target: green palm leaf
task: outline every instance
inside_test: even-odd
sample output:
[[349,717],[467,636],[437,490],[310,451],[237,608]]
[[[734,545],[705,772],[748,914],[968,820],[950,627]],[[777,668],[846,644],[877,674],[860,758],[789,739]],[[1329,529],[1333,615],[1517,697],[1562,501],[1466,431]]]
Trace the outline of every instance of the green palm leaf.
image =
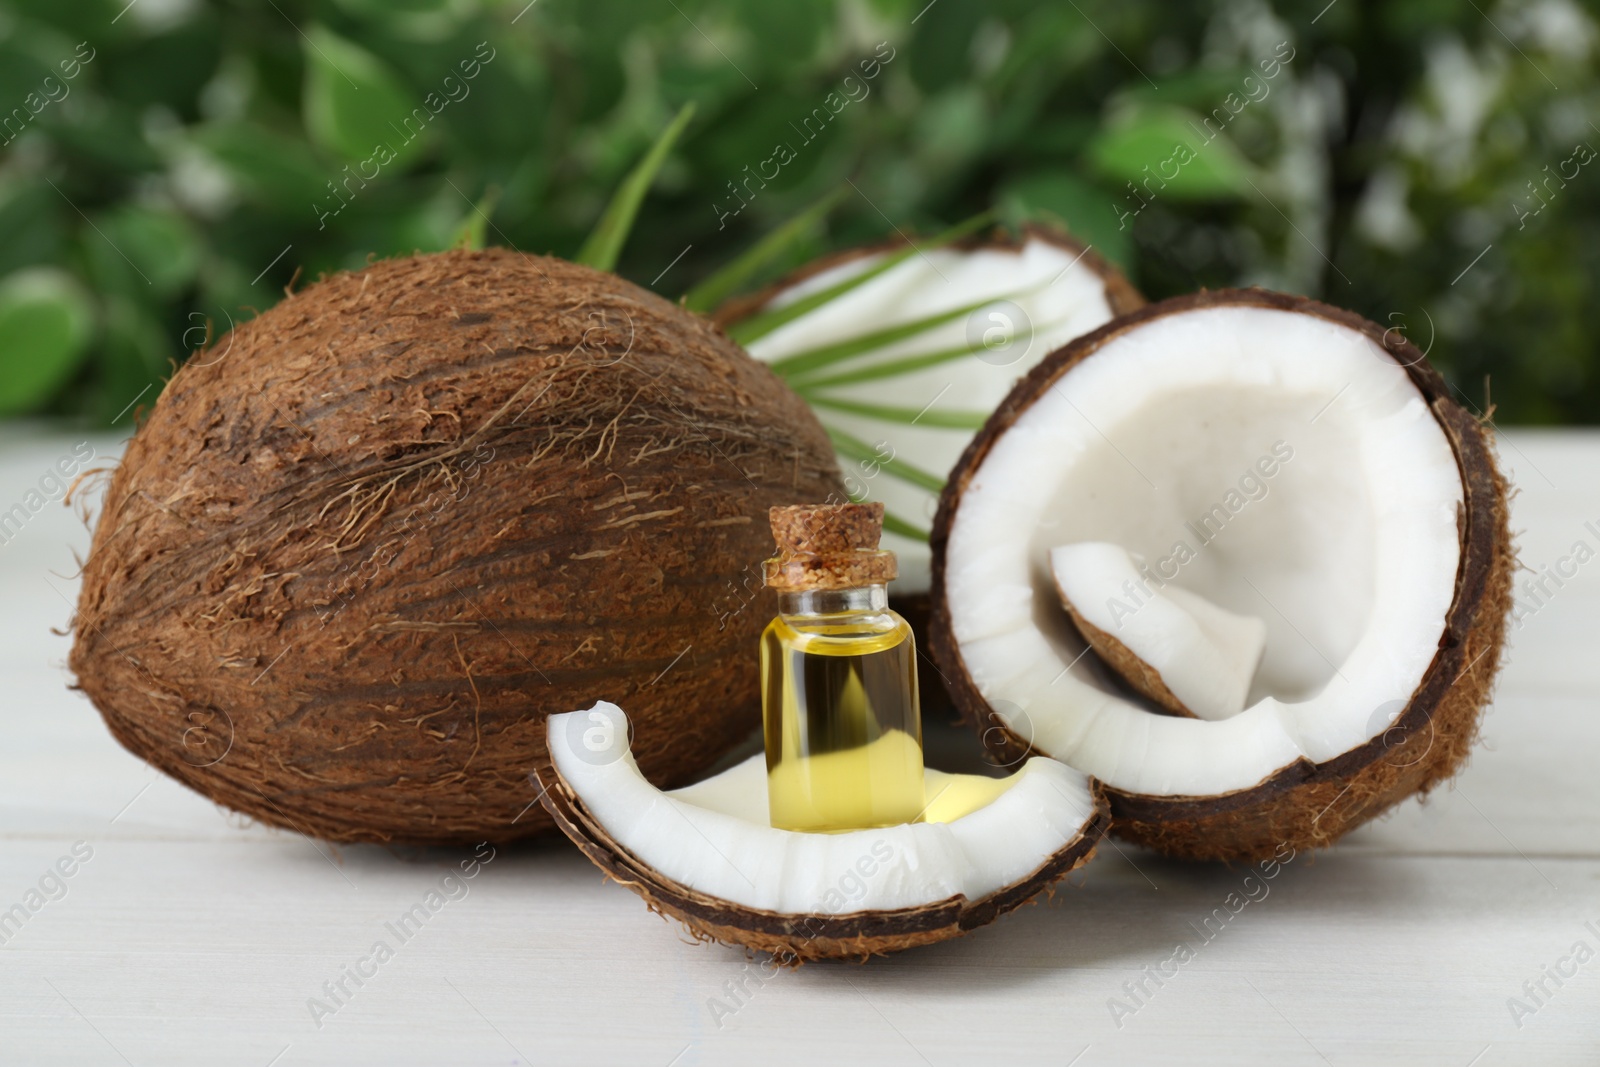
[[872,465],[882,472],[890,474],[904,481],[936,493],[943,489],[945,480],[942,476],[936,475],[896,458],[884,459],[876,448],[844,431],[831,427],[825,427],[837,453],[845,458]]
[[[968,356],[979,356],[986,350],[981,346],[964,345],[955,347],[878,362],[819,378],[806,376],[800,381],[791,383],[792,387],[803,393],[810,391],[863,382],[898,377]],[[1033,329],[1032,333],[1036,336],[1055,329],[1062,324],[1058,322]]]
[[926,543],[929,539],[929,532],[915,526],[886,510],[883,519],[883,529],[888,532],[894,533],[904,537]]
[[847,187],[841,186],[760,240],[756,244],[694,287],[684,297],[685,306],[696,312],[709,311],[743,287],[764,267],[790,249],[815,228],[840,201]]
[[981,349],[964,345],[957,347],[880,362],[822,378],[806,378],[797,383],[791,383],[793,388],[803,393],[812,390],[900,376],[967,356],[977,354]]
[[604,271],[613,271],[644,198],[677,138],[694,114],[695,106],[692,102],[685,105],[643,158],[624,179],[589,236],[575,258],[575,262]]
[[787,379],[803,378],[806,374],[871,352],[966,316],[979,309],[1010,296],[992,296],[979,301],[851,338],[805,350],[774,361],[770,365],[774,371]]
[[928,408],[919,409],[868,403],[827,396],[801,391],[811,406],[836,410],[880,420],[908,425],[918,424],[930,427],[975,430],[981,428],[988,416],[988,412],[973,410],[935,410]]
[[824,290],[811,294],[781,308],[759,313],[730,326],[726,333],[736,341],[745,345],[826,304],[903,262],[911,256],[952,243],[977,230],[993,217],[992,209],[967,220],[938,235],[924,246],[911,245],[887,255],[877,264]]
[[471,207],[453,235],[451,247],[457,249],[480,250],[485,247],[487,229],[499,200],[500,192],[498,187],[491,185],[485,191],[481,199]]

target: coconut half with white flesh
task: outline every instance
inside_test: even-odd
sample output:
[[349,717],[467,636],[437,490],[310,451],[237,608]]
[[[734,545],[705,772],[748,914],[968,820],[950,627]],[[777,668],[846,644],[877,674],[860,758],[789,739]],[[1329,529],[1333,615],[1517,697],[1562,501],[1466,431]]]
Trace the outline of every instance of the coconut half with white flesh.
[[[882,546],[897,553],[900,575],[892,591],[897,598],[925,596],[929,581],[928,533],[946,475],[983,422],[1021,377],[1049,352],[1146,302],[1120,271],[1060,229],[1030,224],[1017,235],[938,246],[933,238],[859,248],[821,259],[758,293],[731,301],[717,311],[714,320],[759,360],[767,363],[808,401],[833,440],[851,500],[884,502],[886,514]],[[752,337],[748,333],[760,316],[818,295],[884,266],[892,258],[893,265],[786,323]]]
[[[1483,427],[1451,398],[1444,380],[1400,334],[1315,301],[1257,290],[1204,292],[1147,306],[1057,350],[1019,383],[968,448],[949,479],[934,526],[931,648],[957,703],[993,748],[1049,754],[1106,784],[1118,834],[1177,855],[1234,859],[1268,856],[1281,844],[1319,846],[1456,771],[1471,744],[1498,665],[1514,561],[1506,519],[1506,492]],[[1106,666],[1150,694],[1143,666],[1172,692],[1209,693],[1218,700],[1202,718],[1168,715],[1105,677]],[[1196,661],[1206,642],[1237,665],[1250,659],[1249,619],[1264,624],[1264,645],[1240,710],[1229,708],[1228,669],[1199,670]],[[1070,596],[1104,654],[1092,655],[1061,604],[1064,573]],[[1076,545],[1053,569],[1051,552]],[[1105,651],[1108,634],[1128,655]],[[1130,563],[1140,579],[1124,589]]]
[[1115,544],[1091,542],[1057,547],[1049,553],[1050,568],[1062,605],[1089,646],[1134,688],[1166,710],[1178,715],[1207,719],[1224,719],[1242,710],[1265,646],[1266,624],[1258,617],[1237,615],[1192,592],[1149,573],[1148,563]]
[[680,920],[697,940],[722,942],[772,954],[785,965],[823,958],[859,958],[957,937],[1028,901],[1089,859],[1111,820],[1104,794],[1089,778],[1056,761],[1032,757],[1007,779],[926,771],[928,803],[920,822],[824,835],[776,829],[769,825],[765,760],[760,754],[698,784],[663,793],[644,780],[629,750],[627,717],[617,706],[602,701],[589,710],[550,716],[547,728],[551,766],[540,773],[541,802],[558,825],[603,872],[638,893],[652,910]]

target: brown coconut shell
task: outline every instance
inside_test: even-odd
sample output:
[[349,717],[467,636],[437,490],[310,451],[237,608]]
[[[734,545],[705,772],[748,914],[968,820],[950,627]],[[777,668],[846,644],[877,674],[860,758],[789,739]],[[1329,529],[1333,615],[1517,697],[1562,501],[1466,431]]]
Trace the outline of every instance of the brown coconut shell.
[[1063,592],[1059,599],[1081,637],[1116,674],[1136,691],[1153,702],[1162,710],[1179,717],[1198,718],[1170,689],[1158,670],[1140,657],[1112,634],[1088,622],[1068,597]]
[[609,699],[629,706],[640,767],[663,788],[695,778],[760,722],[756,638],[774,610],[760,588],[770,506],[843,497],[829,440],[803,401],[707,322],[617,277],[557,260],[492,249],[389,260],[321,281],[238,328],[175,373],[109,484],[84,574],[70,667],[124,746],[207,796],[268,823],[339,841],[462,843],[523,837],[550,829],[529,775],[546,759],[545,716]]
[[[1107,302],[1113,315],[1123,315],[1148,303],[1120,269],[1059,226],[1031,221],[1014,233],[1000,228],[987,235],[973,235],[950,246],[964,251],[983,248],[1020,250],[1030,239],[1046,241],[1063,249],[1103,280]],[[900,249],[913,238],[900,235],[881,242],[840,251],[813,261],[752,294],[731,298],[714,311],[713,320],[724,329],[763,311],[777,297],[816,275],[863,257]],[[927,649],[931,603],[926,592],[898,593],[890,586],[890,606],[909,622],[919,648]],[[956,715],[956,710],[942,677],[935,669],[933,683],[924,678],[921,695],[924,714]],[[923,666],[933,668],[933,663],[924,656]]]
[[874,956],[959,937],[1052,890],[1055,883],[1090,860],[1111,823],[1110,810],[1100,784],[1090,781],[1096,810],[1076,836],[1026,877],[976,902],[960,896],[911,908],[835,914],[790,914],[754,909],[697,891],[659,873],[614,840],[552,764],[538,772],[544,785],[541,801],[558,827],[611,879],[635,891],[653,912],[678,920],[696,941],[723,943],[769,954],[783,965],[797,965],[820,959],[865,959]]
[[1247,861],[1267,858],[1284,842],[1298,849],[1323,847],[1412,795],[1427,792],[1459,771],[1474,742],[1500,661],[1516,563],[1508,522],[1507,484],[1496,468],[1488,431],[1452,398],[1447,383],[1408,339],[1354,314],[1310,299],[1256,289],[1202,292],[1161,301],[1115,320],[1053,352],[1019,383],[968,447],[947,483],[933,527],[931,652],[950,684],[955,703],[988,743],[1009,759],[1033,751],[1027,741],[1001,728],[968,675],[953,635],[945,589],[945,547],[961,496],[991,448],[1029,406],[1065,374],[1112,339],[1158,317],[1221,305],[1253,306],[1313,315],[1358,331],[1392,354],[1424,397],[1455,452],[1466,498],[1459,519],[1461,553],[1454,596],[1435,657],[1400,715],[1384,734],[1323,764],[1299,760],[1250,788],[1213,796],[1148,796],[1108,788],[1117,835],[1180,857]]

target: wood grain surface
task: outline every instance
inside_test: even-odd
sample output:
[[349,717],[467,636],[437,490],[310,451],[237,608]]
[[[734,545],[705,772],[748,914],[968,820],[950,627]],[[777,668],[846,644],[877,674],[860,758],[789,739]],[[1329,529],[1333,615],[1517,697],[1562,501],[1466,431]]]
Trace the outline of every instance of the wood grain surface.
[[[1126,846],[1108,847],[1053,897],[960,940],[857,965],[815,965],[775,975],[735,950],[692,944],[560,840],[493,851],[329,847],[222,811],[117,747],[88,701],[67,688],[65,636],[86,531],[66,507],[48,505],[0,547],[0,1064],[270,1065],[327,1064],[849,1064],[1221,1064],[1594,1065],[1600,1054],[1600,557],[1534,603],[1518,581],[1522,618],[1481,745],[1456,785],[1356,832],[1330,853],[1297,856],[1268,880],[1245,869],[1174,862]],[[1500,454],[1518,486],[1512,520],[1527,567],[1553,567],[1581,541],[1600,552],[1600,433],[1518,431],[1501,438]],[[0,433],[0,511],[20,500],[52,463],[86,438],[13,426]],[[965,737],[929,723],[930,748],[946,766],[972,757]],[[116,438],[88,437],[100,456],[115,455]]]

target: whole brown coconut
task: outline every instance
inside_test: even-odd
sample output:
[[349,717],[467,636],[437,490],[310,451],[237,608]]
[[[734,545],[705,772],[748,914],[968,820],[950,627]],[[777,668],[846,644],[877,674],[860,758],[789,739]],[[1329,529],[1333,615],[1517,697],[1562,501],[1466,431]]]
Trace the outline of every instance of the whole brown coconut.
[[492,249],[390,260],[324,280],[238,328],[175,374],[111,480],[84,574],[70,665],[116,737],[131,751],[213,799],[270,823],[334,840],[457,843],[525,837],[551,828],[530,775],[546,758],[544,716],[606,699],[626,702],[635,724],[633,752],[651,780],[665,787],[695,778],[759,722],[755,641],[769,614],[753,570],[770,549],[765,517],[771,505],[823,500],[842,491],[828,439],[803,402],[708,323],[617,277],[557,260]]

